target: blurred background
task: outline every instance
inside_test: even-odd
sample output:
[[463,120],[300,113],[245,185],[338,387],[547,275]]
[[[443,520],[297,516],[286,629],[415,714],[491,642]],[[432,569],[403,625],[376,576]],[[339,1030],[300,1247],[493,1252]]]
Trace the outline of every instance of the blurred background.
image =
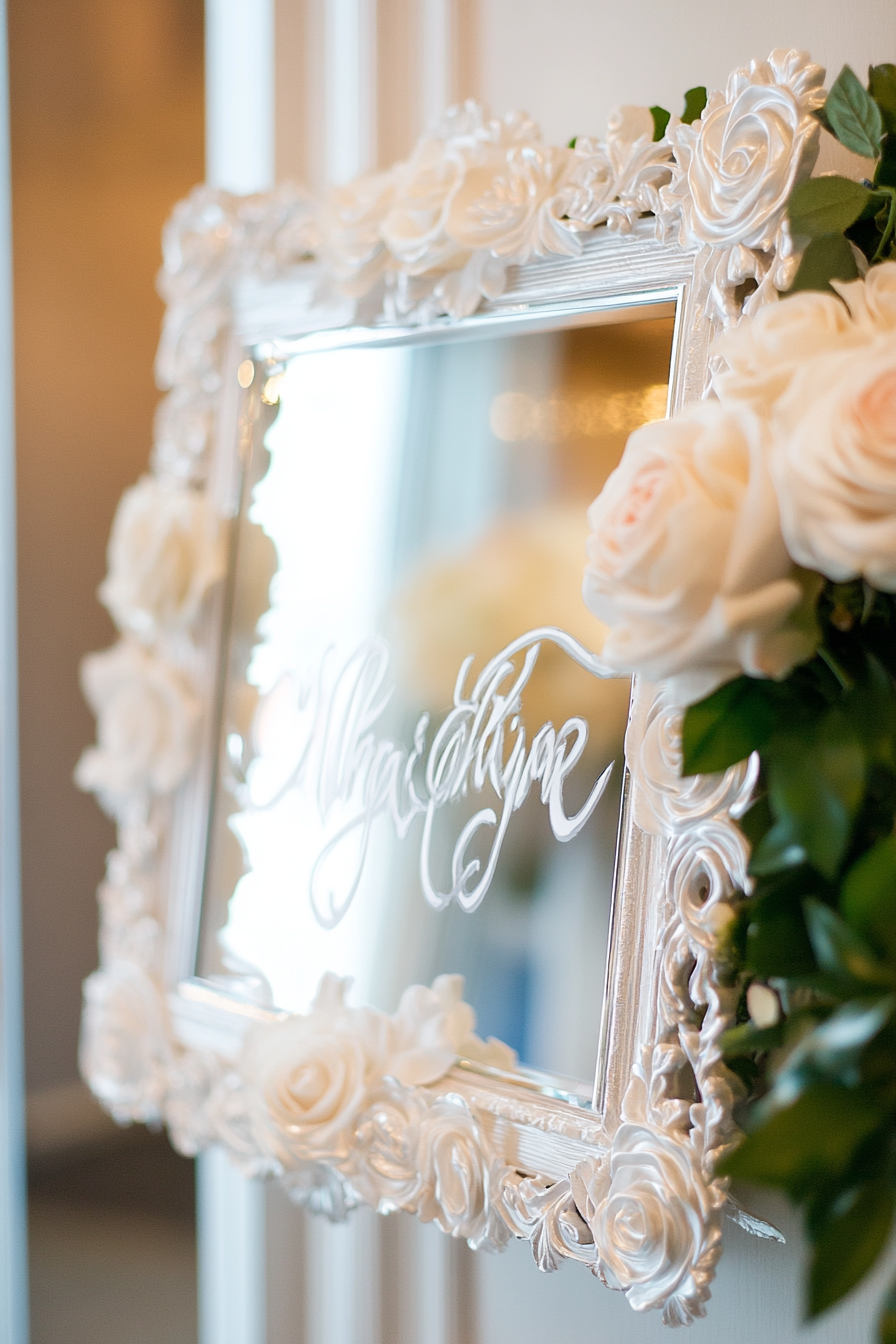
[[173,204],[204,176],[202,0],[9,0],[17,418],[24,946],[30,1200],[32,1338],[35,1344],[87,1341],[189,1341],[196,1337],[193,1164],[173,1154],[165,1137],[141,1129],[117,1131],[78,1081],[76,1054],[82,980],[97,964],[96,886],[114,839],[112,823],[71,783],[75,761],[95,730],[78,688],[78,665],[85,652],[109,645],[114,628],[94,594],[105,570],[105,544],[119,495],[147,468],[155,401],[152,366],[163,309],[153,286],[160,259],[160,229]]

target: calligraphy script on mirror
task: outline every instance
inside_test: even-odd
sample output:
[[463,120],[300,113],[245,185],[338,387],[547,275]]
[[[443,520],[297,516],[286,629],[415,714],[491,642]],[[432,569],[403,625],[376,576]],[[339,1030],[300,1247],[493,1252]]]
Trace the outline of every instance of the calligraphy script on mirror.
[[[532,675],[543,641],[552,641],[582,667],[597,677],[618,676],[568,633],[553,627],[541,627],[515,639],[489,661],[467,694],[465,688],[474,656],[466,657],[456,678],[453,705],[429,743],[430,713],[419,714],[410,749],[377,734],[377,727],[392,697],[393,687],[387,684],[390,652],[381,638],[369,638],[333,673],[333,650],[324,656],[314,685],[301,684],[296,673],[286,673],[260,705],[255,732],[261,753],[248,769],[247,790],[250,809],[272,809],[290,790],[298,788],[312,798],[325,838],[312,867],[309,895],[316,918],[324,928],[335,928],[348,909],[360,884],[375,818],[388,814],[400,840],[406,837],[417,815],[424,817],[418,868],[426,900],[438,910],[455,900],[467,912],[477,909],[491,885],[513,812],[520,808],[537,784],[556,840],[569,841],[584,828],[608,786],[614,762],[603,770],[580,809],[570,816],[564,805],[564,784],[585,751],[589,731],[586,719],[573,715],[557,730],[550,721],[538,728],[529,744],[521,715],[521,695]],[[432,878],[432,846],[435,815],[452,801],[481,792],[489,780],[501,808],[483,807],[465,823],[453,846],[450,889],[441,892]],[[486,828],[492,831],[487,860],[467,856],[473,837]],[[288,709],[294,731],[284,733],[278,710]],[[268,743],[276,760],[264,760]]]

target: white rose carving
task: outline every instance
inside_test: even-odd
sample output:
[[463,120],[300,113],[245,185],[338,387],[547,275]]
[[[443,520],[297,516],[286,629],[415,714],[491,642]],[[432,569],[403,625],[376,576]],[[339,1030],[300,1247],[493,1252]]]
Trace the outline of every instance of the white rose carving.
[[465,263],[468,253],[445,233],[445,222],[450,204],[468,166],[483,159],[502,137],[502,123],[488,123],[484,108],[469,99],[462,105],[449,109],[439,124],[421,137],[408,160],[395,168],[394,201],[381,226],[381,235],[392,257],[410,274],[420,274],[431,269]]
[[652,681],[669,679],[671,695],[681,704],[692,703],[739,673],[779,678],[814,651],[816,632],[788,619],[804,597],[782,539],[777,502],[768,471],[763,426],[746,407],[701,402],[673,419],[644,426],[630,437],[622,460],[589,511],[590,535],[583,593],[590,610],[610,627],[602,651],[604,661],[622,673],[639,672]]
[[433,1221],[445,1232],[454,1237],[466,1239],[475,1249],[496,1231],[490,1218],[491,1162],[485,1139],[465,1101],[461,1097],[448,1094],[433,1103],[420,1123],[418,1135],[418,1158],[420,1178],[418,1215],[423,1222]]
[[280,1022],[257,1028],[246,1037],[239,1071],[251,1092],[261,1141],[270,1155],[285,1166],[322,1157],[344,1161],[351,1149],[351,1133],[371,1094],[389,1077],[406,1088],[431,1084],[446,1074],[457,1058],[459,1045],[470,1043],[475,1016],[462,999],[463,979],[457,976],[440,977],[431,989],[412,985],[405,990],[398,1010],[392,1017],[369,1008],[348,1008],[344,999],[350,982],[326,973],[309,1015],[293,1015]]
[[382,224],[392,206],[395,189],[394,172],[390,171],[361,177],[346,185],[332,188],[325,199],[321,212],[321,252],[331,265],[333,273],[347,295],[358,296],[367,293],[382,275],[389,259],[380,234]]
[[420,1185],[418,1165],[419,1127],[426,1106],[415,1092],[387,1079],[369,1099],[367,1107],[356,1128],[352,1161],[352,1181],[362,1198],[383,1214],[401,1209],[412,1211],[416,1209]]
[[786,221],[786,203],[794,184],[811,173],[817,154],[820,126],[811,113],[824,103],[824,71],[801,52],[777,50],[766,60],[732,72],[724,94],[712,93],[701,118],[690,125],[677,124],[668,131],[679,167],[672,184],[661,193],[666,219],[680,209],[682,243],[700,245],[716,255],[706,259],[714,281],[713,297],[729,320],[737,315],[733,289],[747,278],[765,279],[783,290],[789,282],[794,261]]
[[167,794],[177,787],[187,774],[195,755],[200,705],[180,673],[165,661],[147,652],[135,639],[126,638],[108,650],[87,656],[82,663],[81,677],[84,693],[97,718],[97,745],[84,751],[74,774],[79,787],[96,792],[102,805],[113,815],[124,818],[145,793]]
[[183,487],[168,487],[148,475],[124,493],[116,512],[108,549],[109,572],[98,592],[119,628],[149,643],[162,634],[190,626],[208,589],[225,571],[219,525],[206,495]]
[[770,464],[780,500],[783,534],[793,559],[837,582],[861,577],[886,592],[896,591],[896,345],[890,332],[855,349],[819,356],[796,371],[791,386],[777,404],[773,417],[774,450]]
[[742,815],[751,801],[758,770],[757,756],[731,767],[723,773],[682,777],[681,708],[674,701],[667,688],[640,681],[636,685],[629,726],[626,736],[626,761],[640,783],[633,803],[635,824],[644,832],[672,837],[690,832],[695,824],[720,814]]
[[608,1286],[624,1291],[634,1311],[662,1308],[665,1324],[684,1325],[705,1314],[704,1304],[721,1250],[721,1208],[725,1200],[725,1185],[707,1184],[703,1174],[703,1137],[699,1126],[690,1124],[700,1110],[668,1093],[686,1058],[679,1046],[657,1044],[636,1067],[623,1100],[621,1121],[608,1152],[599,1159],[587,1159],[576,1166],[570,1178],[573,1197],[593,1236],[598,1257],[594,1270]]
[[83,986],[84,1003],[79,1051],[80,1071],[94,1093],[119,1122],[156,1122],[160,1119],[167,1086],[167,1077],[172,1061],[163,1001],[157,985],[143,970],[132,964],[123,962],[96,971],[88,977]]
[[333,1014],[316,1007],[308,1016],[293,1015],[280,1022],[257,1027],[247,1034],[238,1068],[250,1096],[250,1105],[255,1115],[259,1147],[287,1169],[299,1162],[324,1158],[343,1161],[350,1150],[352,1129],[370,1090],[380,1078],[379,1064],[385,1052],[381,1041],[384,1016],[367,1009],[346,1010]]
[[705,1188],[693,1150],[686,1139],[645,1124],[625,1122],[618,1129],[610,1152],[599,1162],[589,1159],[575,1167],[572,1184],[576,1201],[591,1230],[598,1253],[597,1272],[607,1286],[624,1291],[631,1307],[639,1312],[663,1307],[666,1324],[680,1325],[705,1314],[703,1302],[709,1295],[703,1275],[712,1268],[704,1261],[718,1258],[712,1238],[707,1238]]
[[581,241],[560,219],[551,206],[563,202],[562,189],[575,159],[574,150],[551,148],[535,143],[511,148],[497,160],[469,170],[453,197],[446,221],[446,233],[461,247],[473,250],[485,249],[509,261],[520,262],[550,253],[578,255],[581,250]]

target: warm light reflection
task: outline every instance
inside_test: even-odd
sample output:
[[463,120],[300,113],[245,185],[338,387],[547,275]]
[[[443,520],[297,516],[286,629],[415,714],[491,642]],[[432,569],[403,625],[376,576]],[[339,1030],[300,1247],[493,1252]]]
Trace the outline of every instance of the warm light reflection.
[[595,438],[608,433],[630,432],[642,425],[665,417],[668,398],[668,384],[657,383],[639,390],[618,392],[608,395],[594,393],[577,399],[553,397],[538,400],[526,393],[515,391],[503,392],[493,399],[489,414],[489,424],[496,437],[505,442],[518,442],[535,437],[554,442],[576,435]]

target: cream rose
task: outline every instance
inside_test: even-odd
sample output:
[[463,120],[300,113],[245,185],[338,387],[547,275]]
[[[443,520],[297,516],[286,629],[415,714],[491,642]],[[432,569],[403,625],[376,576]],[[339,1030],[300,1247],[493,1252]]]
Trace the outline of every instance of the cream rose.
[[578,1164],[571,1183],[578,1207],[591,1229],[598,1255],[598,1273],[609,1287],[623,1291],[635,1311],[663,1308],[666,1324],[682,1325],[704,1314],[703,1301],[708,1295],[706,1261],[719,1258],[711,1222],[708,1226],[705,1187],[695,1163],[695,1153],[686,1140],[648,1125],[624,1122],[616,1133],[610,1153],[600,1162],[591,1160]]
[[350,982],[327,973],[322,980],[311,1011],[256,1030],[247,1037],[240,1070],[250,1089],[259,1130],[270,1154],[284,1165],[323,1156],[344,1160],[351,1149],[351,1131],[371,1094],[389,1077],[405,1088],[423,1086],[437,1081],[454,1065],[459,1045],[468,1041],[476,1018],[462,999],[463,977],[443,976],[432,987],[408,986],[393,1016],[368,1008],[349,1008],[344,1000]]
[[80,675],[84,694],[97,717],[97,745],[86,750],[76,766],[75,779],[81,788],[96,792],[103,806],[113,815],[121,817],[146,790],[159,795],[172,792],[184,778],[194,759],[201,706],[180,673],[168,663],[146,651],[135,639],[126,638],[110,649],[84,658]]
[[713,93],[701,118],[689,126],[680,123],[668,132],[687,187],[681,196],[682,230],[685,240],[719,248],[737,246],[767,252],[775,246],[790,193],[797,180],[810,174],[817,152],[820,126],[810,113],[824,102],[823,69],[810,63],[806,53],[774,51],[766,62],[756,62],[731,74],[725,94]]
[[861,577],[886,592],[896,592],[896,345],[890,332],[859,348],[817,358],[797,371],[790,388],[776,406],[772,424],[774,443],[771,466],[780,502],[783,534],[793,559],[837,582]]
[[889,261],[873,266],[864,278],[849,282],[832,281],[833,286],[842,297],[850,311],[854,327],[867,338],[896,328],[896,262]]
[[807,291],[796,293],[779,302],[767,304],[752,317],[727,330],[714,342],[713,351],[725,361],[726,368],[715,376],[713,386],[722,400],[747,400],[755,403],[761,413],[766,413],[774,401],[785,392],[797,368],[817,355],[842,348],[859,340],[843,302],[831,294]]
[[351,1129],[364,1104],[376,1067],[376,1050],[372,1060],[360,1009],[330,1022],[321,1020],[320,1014],[298,1015],[252,1030],[245,1040],[239,1070],[252,1096],[260,1146],[285,1167],[316,1158],[345,1158],[351,1146]]
[[603,660],[623,673],[640,672],[652,681],[669,679],[671,695],[681,704],[693,703],[739,673],[780,678],[814,651],[815,633],[789,619],[804,595],[782,539],[776,498],[768,471],[762,424],[746,407],[703,402],[672,419],[644,426],[631,435],[622,460],[589,512],[590,535],[583,593],[588,608],[610,628],[602,650]]
[[160,634],[190,626],[209,587],[223,574],[224,560],[218,523],[204,494],[182,487],[167,487],[148,475],[124,493],[115,516],[108,549],[109,572],[98,592],[119,628],[147,642],[155,641]]

